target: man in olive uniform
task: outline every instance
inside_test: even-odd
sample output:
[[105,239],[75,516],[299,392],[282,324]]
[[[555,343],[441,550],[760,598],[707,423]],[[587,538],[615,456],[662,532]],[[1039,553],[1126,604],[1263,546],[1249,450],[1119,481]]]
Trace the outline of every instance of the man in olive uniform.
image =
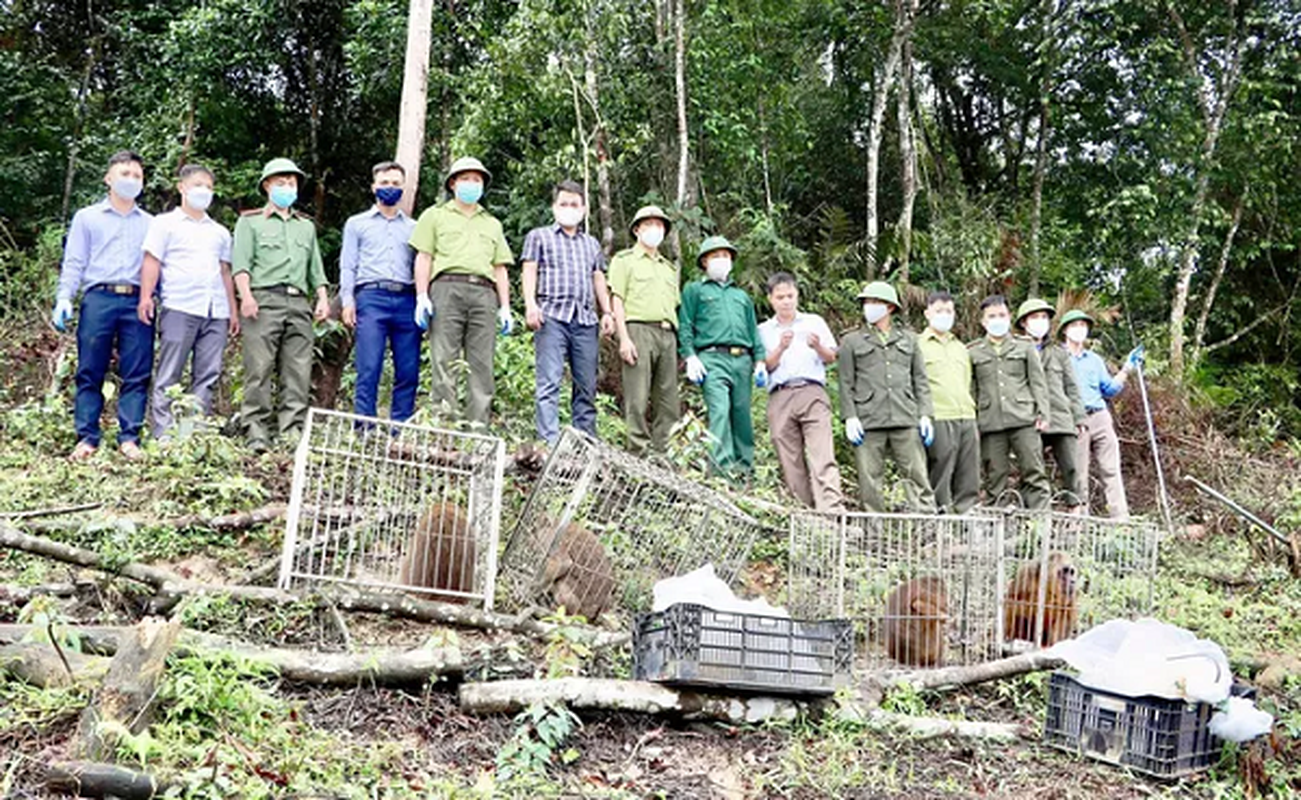
[[1082,504],[1077,494],[1077,469],[1076,465],[1077,433],[1083,432],[1085,416],[1069,354],[1064,348],[1055,344],[1050,336],[1051,322],[1056,308],[1040,298],[1029,298],[1021,304],[1017,312],[1017,326],[1024,330],[1036,347],[1046,379],[1049,402],[1049,415],[1048,426],[1041,434],[1043,445],[1052,453],[1060,475],[1063,501],[1073,510]]
[[1050,488],[1044,470],[1040,433],[1047,428],[1049,409],[1047,385],[1039,358],[1033,343],[1010,336],[1011,317],[1006,299],[999,294],[984,299],[980,306],[982,323],[987,335],[969,344],[973,373],[973,395],[976,402],[978,426],[981,438],[981,456],[985,466],[987,503],[1000,503],[1007,486],[1011,454],[1015,452],[1020,468],[1020,489],[1024,506],[1031,509],[1046,509],[1049,505]]
[[761,388],[767,383],[766,353],[758,329],[757,316],[752,299],[729,279],[737,249],[723,236],[710,236],[701,244],[696,264],[705,270],[705,278],[688,285],[682,294],[678,332],[680,355],[685,359],[688,378],[694,383],[702,385],[712,442],[711,459],[713,471],[726,477],[744,478],[753,472],[754,448],[753,425],[751,415],[751,380]]
[[934,494],[929,483],[924,445],[931,445],[934,435],[932,399],[922,351],[915,335],[892,324],[892,315],[900,308],[896,289],[882,281],[869,283],[859,295],[868,327],[848,334],[839,351],[840,397],[847,439],[855,446],[860,498],[867,510],[880,513],[886,510],[880,486],[885,470],[885,454],[888,447],[904,482],[908,508],[920,512],[935,512]]
[[[265,164],[259,184],[269,200],[263,208],[247,211],[238,219],[233,236],[231,269],[240,298],[243,337],[244,397],[240,412],[249,445],[255,451],[265,451],[278,433],[291,442],[300,434],[308,412],[314,339],[312,323],[326,318],[329,312],[326,280],[313,220],[291,209],[297,199],[299,182],[307,176],[288,158],[275,158]],[[277,425],[273,428],[272,375],[278,365],[280,398]],[[311,299],[316,298],[314,315]]]
[[918,338],[923,355],[935,413],[935,438],[927,452],[928,470],[937,505],[942,511],[960,514],[965,513],[979,502],[980,480],[979,435],[977,428],[975,402],[971,395],[972,367],[967,347],[952,333],[955,317],[955,303],[949,291],[934,291],[928,297],[925,315],[929,324]]
[[[622,362],[622,384],[629,451],[640,456],[649,449],[658,454],[666,453],[669,434],[679,415],[677,368],[676,310],[680,297],[677,269],[657,251],[671,225],[667,216],[658,206],[646,206],[637,211],[630,226],[636,244],[614,255],[610,265],[608,278]],[[647,421],[648,405],[654,408],[653,428]]]
[[510,291],[507,266],[514,260],[500,222],[479,203],[492,176],[478,159],[464,156],[453,163],[444,182],[452,198],[421,213],[409,243],[416,251],[414,269],[417,303],[414,319],[422,330],[428,327],[432,318],[433,398],[437,413],[446,413],[456,408],[456,386],[451,363],[463,357],[469,366],[465,417],[472,422],[487,425],[495,386],[493,368],[496,332],[508,336],[513,326],[510,309]]

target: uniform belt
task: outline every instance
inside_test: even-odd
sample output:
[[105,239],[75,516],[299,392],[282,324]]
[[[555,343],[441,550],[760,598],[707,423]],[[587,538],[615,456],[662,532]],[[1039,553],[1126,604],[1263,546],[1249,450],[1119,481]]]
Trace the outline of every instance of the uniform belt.
[[808,386],[817,386],[821,387],[825,384],[815,380],[805,379],[792,379],[776,385],[771,389],[774,393],[781,390],[802,388]]
[[1105,411],[1106,407],[1091,409],[1086,409],[1086,416],[1090,416]]
[[666,320],[656,321],[629,320],[628,324],[642,325],[649,326],[671,331],[676,329],[672,323]]
[[480,276],[461,273],[448,273],[444,272],[439,274],[434,278],[434,282],[449,282],[466,283],[481,286],[488,288],[495,288],[495,282],[486,278]]
[[750,347],[731,345],[710,345],[697,348],[698,351],[702,352],[721,353],[737,357],[751,355],[752,351]]
[[357,291],[369,289],[378,289],[393,293],[405,294],[410,293],[414,293],[415,289],[414,285],[395,281],[379,280],[377,281],[370,281],[357,286]]
[[126,295],[133,296],[139,294],[139,287],[135,285],[127,283],[100,283],[91,286],[86,290],[92,292],[103,292],[118,295]]
[[305,297],[306,293],[296,286],[289,284],[277,284],[275,285],[252,287],[256,290],[295,297]]

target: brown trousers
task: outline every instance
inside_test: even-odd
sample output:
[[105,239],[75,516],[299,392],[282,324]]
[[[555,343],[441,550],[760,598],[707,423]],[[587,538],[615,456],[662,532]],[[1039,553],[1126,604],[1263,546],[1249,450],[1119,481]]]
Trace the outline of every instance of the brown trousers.
[[1080,498],[1087,504],[1090,496],[1089,480],[1091,469],[1096,469],[1096,473],[1103,485],[1108,515],[1113,518],[1127,519],[1129,515],[1127,500],[1121,474],[1119,441],[1114,429],[1112,418],[1107,408],[1087,415],[1085,421],[1086,432],[1078,438],[1077,465]]
[[769,426],[785,485],[804,504],[819,511],[839,511],[843,509],[840,475],[835,458],[830,404],[825,388],[815,383],[774,391],[768,396],[767,413]]

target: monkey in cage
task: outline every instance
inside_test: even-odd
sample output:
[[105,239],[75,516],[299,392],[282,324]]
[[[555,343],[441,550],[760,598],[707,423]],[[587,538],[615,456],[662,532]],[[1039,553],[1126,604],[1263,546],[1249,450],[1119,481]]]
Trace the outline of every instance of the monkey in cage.
[[559,540],[553,548],[548,548],[549,542],[543,540],[543,531],[555,529],[550,525],[538,530],[538,547],[546,557],[542,570],[542,589],[548,593],[556,608],[564,607],[566,614],[582,617],[593,623],[612,605],[615,583],[612,562],[603,544],[595,533],[571,521],[559,534]]
[[944,664],[946,639],[945,630],[948,618],[948,595],[945,581],[939,576],[927,576],[908,581],[895,588],[886,599],[883,631],[887,654],[898,663],[921,667],[938,667]]
[[420,596],[432,595],[445,602],[464,603],[469,599],[465,596],[475,591],[477,546],[469,515],[461,506],[451,502],[436,502],[418,518],[400,567],[398,582],[404,585],[433,591],[416,593]]
[[1037,644],[1046,647],[1073,636],[1078,619],[1077,598],[1077,570],[1067,553],[1057,551],[1049,554],[1046,577],[1043,577],[1040,562],[1036,560],[1022,565],[1009,585],[1005,596],[1004,629],[1006,639],[1034,642],[1041,583],[1045,579],[1043,627]]

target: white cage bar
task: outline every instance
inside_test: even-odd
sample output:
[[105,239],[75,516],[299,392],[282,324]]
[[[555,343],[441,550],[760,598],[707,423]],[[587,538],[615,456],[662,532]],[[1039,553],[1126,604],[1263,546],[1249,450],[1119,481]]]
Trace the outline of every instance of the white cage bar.
[[331,583],[406,592],[436,600],[478,604],[491,610],[495,591],[505,455],[505,444],[500,438],[438,429],[312,408],[297,449],[279,581],[283,589],[303,583]]
[[[658,579],[679,575],[711,562],[720,578],[732,584],[745,564],[761,525],[720,494],[570,428],[562,433],[510,534],[503,561],[502,582],[510,602],[520,607],[528,604],[565,605],[569,614],[579,609],[589,618],[605,610],[649,610],[652,586]],[[582,535],[585,545],[599,552],[576,556],[572,551]]]

